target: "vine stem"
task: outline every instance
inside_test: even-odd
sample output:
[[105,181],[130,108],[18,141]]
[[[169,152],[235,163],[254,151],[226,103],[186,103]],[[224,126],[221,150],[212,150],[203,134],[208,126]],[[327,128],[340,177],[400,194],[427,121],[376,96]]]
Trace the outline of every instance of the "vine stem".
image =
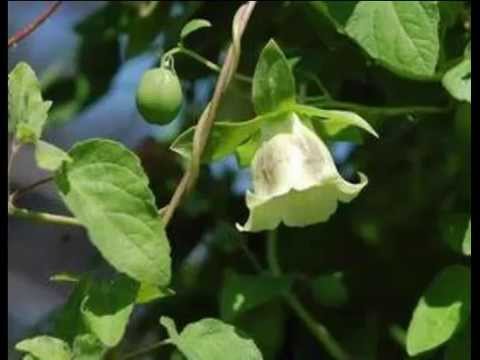
[[34,221],[45,223],[51,223],[60,225],[77,226],[84,226],[75,218],[71,217],[52,214],[48,213],[31,211],[26,209],[17,208],[9,201],[8,214],[16,217]]
[[174,213],[187,193],[193,189],[199,174],[201,158],[209,137],[221,99],[236,71],[238,65],[240,53],[240,41],[252,12],[256,4],[256,1],[249,1],[240,7],[235,15],[232,28],[233,36],[232,44],[230,45],[215,88],[212,100],[205,109],[198,122],[194,132],[192,156],[189,166],[183,176],[170,201],[163,217],[163,221],[166,227],[170,221]]
[[163,340],[149,345],[143,348],[137,350],[130,353],[128,353],[121,358],[121,360],[127,360],[132,359],[150,352],[157,349],[170,343],[169,339],[165,340]]
[[368,113],[372,115],[395,116],[415,113],[418,114],[434,114],[445,113],[451,110],[451,106],[442,107],[428,106],[414,106],[392,107],[380,107],[368,106],[355,103],[339,101],[328,99],[322,96],[323,97],[310,97],[305,99],[305,103],[315,104],[327,109],[329,108],[345,110],[352,110],[352,111]]
[[23,196],[28,192],[32,190],[53,180],[53,177],[48,177],[43,179],[42,179],[21,189],[17,190],[11,195],[10,200],[11,201],[13,205],[14,204],[16,200],[17,200]]
[[[287,303],[295,313],[304,323],[313,335],[325,348],[332,357],[336,360],[349,360],[351,358],[341,346],[332,336],[326,327],[314,319],[313,315],[308,311],[294,294],[290,293],[284,296]],[[282,272],[277,255],[277,231],[270,231],[267,236],[267,259],[270,270],[274,276],[281,276]]]
[[56,11],[60,5],[61,5],[62,1],[56,1],[48,7],[44,12],[37,17],[34,21],[27,25],[12,36],[8,38],[8,48],[16,44],[21,41],[27,37],[32,33]]

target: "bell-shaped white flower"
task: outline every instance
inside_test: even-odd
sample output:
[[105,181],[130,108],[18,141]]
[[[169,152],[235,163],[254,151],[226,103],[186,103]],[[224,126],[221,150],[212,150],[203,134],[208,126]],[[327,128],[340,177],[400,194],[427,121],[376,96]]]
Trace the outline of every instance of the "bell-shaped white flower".
[[356,197],[368,182],[367,177],[359,172],[360,182],[356,184],[349,183],[341,177],[337,170],[332,157],[326,145],[314,131],[295,114],[291,113],[286,119],[263,131],[264,141],[252,160],[251,168],[253,180],[253,192],[247,191],[246,202],[250,212],[249,217],[245,225],[241,226],[237,223],[238,230],[254,232],[275,229],[282,221],[286,226],[297,227],[302,227],[321,222],[325,222],[336,210],[338,201],[349,202]]

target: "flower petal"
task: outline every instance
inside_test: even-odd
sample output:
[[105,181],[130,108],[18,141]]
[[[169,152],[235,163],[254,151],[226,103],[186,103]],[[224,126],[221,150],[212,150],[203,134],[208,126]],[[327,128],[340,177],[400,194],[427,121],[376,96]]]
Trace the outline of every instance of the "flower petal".
[[237,228],[241,231],[257,232],[267,230],[274,230],[282,221],[286,226],[295,227],[303,227],[314,224],[327,221],[336,210],[338,201],[345,202],[349,202],[354,199],[367,184],[368,181],[365,175],[360,173],[360,183],[356,184],[349,183],[339,176],[330,180],[302,191],[298,191],[293,189],[286,194],[271,198],[261,198],[249,192],[247,194],[247,205],[250,210],[249,218],[244,226],[237,224]]

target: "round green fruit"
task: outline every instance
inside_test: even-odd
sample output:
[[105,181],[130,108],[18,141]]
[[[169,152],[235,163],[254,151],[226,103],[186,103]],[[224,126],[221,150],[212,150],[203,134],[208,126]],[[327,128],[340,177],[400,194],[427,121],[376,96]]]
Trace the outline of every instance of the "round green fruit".
[[176,118],[181,108],[183,97],[180,81],[174,72],[165,68],[156,68],[145,72],[139,84],[136,95],[137,108],[147,122],[154,124],[163,125],[167,124]]

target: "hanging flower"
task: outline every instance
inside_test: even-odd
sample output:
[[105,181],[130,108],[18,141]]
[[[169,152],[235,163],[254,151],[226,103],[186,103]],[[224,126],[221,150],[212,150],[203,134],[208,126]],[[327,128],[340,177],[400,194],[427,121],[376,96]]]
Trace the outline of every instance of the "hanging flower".
[[336,210],[338,201],[347,203],[356,197],[368,182],[367,177],[359,172],[360,182],[356,184],[349,183],[341,177],[337,170],[332,157],[327,147],[314,131],[295,114],[293,113],[274,125],[262,130],[263,142],[254,157],[251,166],[253,181],[253,193],[247,190],[246,203],[250,211],[249,218],[244,226],[237,224],[239,231],[246,231],[255,232],[275,229],[282,221],[286,226],[301,227],[327,221]]

